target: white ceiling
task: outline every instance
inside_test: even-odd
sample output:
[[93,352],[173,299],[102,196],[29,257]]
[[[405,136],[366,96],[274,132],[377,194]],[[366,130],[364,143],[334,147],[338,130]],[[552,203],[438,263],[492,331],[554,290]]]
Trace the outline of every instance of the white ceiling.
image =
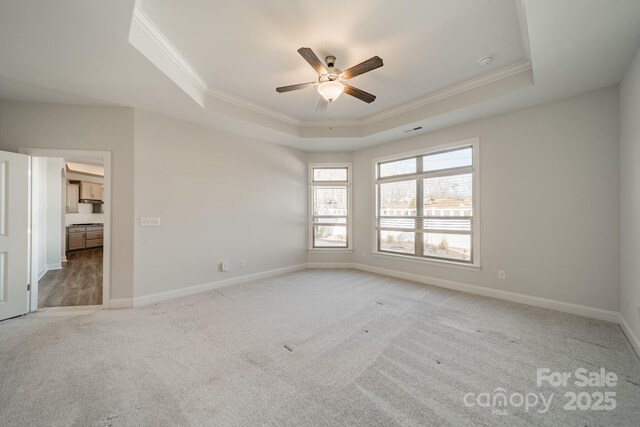
[[[446,1],[425,0],[324,2],[269,2],[250,0],[232,2],[145,0],[82,0],[7,0],[0,2],[0,99],[120,106],[143,109],[306,150],[352,150],[408,136],[403,131],[418,124],[427,131],[611,85],[617,84],[640,41],[640,1],[634,0],[464,0]],[[320,56],[331,54],[338,56],[338,66],[344,69],[376,54],[385,60],[384,67],[353,79],[353,84],[379,97],[370,105],[343,95],[331,109],[331,122],[315,113],[317,97],[313,90],[277,94],[274,87],[313,80],[314,72],[295,51],[300,46],[312,47]],[[495,54],[496,61],[487,68],[478,67],[477,59],[486,54]],[[332,20],[327,17],[332,9],[341,12]]]
[[[428,0],[398,0],[324,1],[319,8],[318,0],[301,0],[292,2],[238,1],[223,4],[206,0],[179,2],[168,0],[145,0],[141,8],[155,25],[212,88],[256,103],[304,122],[327,121],[327,113],[315,113],[319,93],[312,88],[284,94],[275,93],[275,87],[299,83],[317,81],[317,74],[296,51],[300,46],[311,47],[322,61],[329,54],[337,57],[336,66],[344,70],[375,55],[380,56],[386,64],[382,68],[355,78],[349,83],[378,96],[370,105],[346,95],[329,107],[333,119],[349,121],[366,117],[499,68],[527,59],[521,38],[515,0],[460,0],[454,1]],[[480,67],[478,59],[489,54],[494,55],[495,60],[489,67]]]

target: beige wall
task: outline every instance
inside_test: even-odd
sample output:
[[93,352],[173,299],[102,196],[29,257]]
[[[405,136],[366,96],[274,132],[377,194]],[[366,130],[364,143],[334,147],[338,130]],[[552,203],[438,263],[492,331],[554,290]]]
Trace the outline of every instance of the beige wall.
[[[619,264],[618,175],[619,162],[618,123],[618,100],[616,88],[608,88],[536,107],[510,113],[379,146],[354,153],[355,253],[331,258],[331,262],[350,261],[415,274],[610,310],[618,311]],[[472,137],[480,137],[481,271],[471,271],[372,255],[373,239],[373,163],[378,157],[415,150]],[[507,280],[498,280],[497,273],[499,269],[507,270]],[[318,260],[313,254],[309,259]]]
[[[135,296],[139,297],[290,266],[306,262],[305,252],[306,208],[306,153],[287,147],[256,141],[198,125],[146,112],[135,111],[135,218],[138,225],[140,217],[161,217],[161,227],[135,227]],[[219,263],[224,260],[231,261],[232,271],[219,272]],[[240,259],[246,260],[246,268],[239,269]]]
[[[21,147],[111,150],[113,154],[113,209],[112,298],[140,297],[307,262],[353,262],[610,310],[619,310],[619,196],[618,91],[610,88],[351,153],[306,153],[282,146],[255,141],[175,119],[129,109],[0,102],[0,149],[15,151]],[[472,137],[480,137],[481,175],[481,272],[462,270],[372,255],[373,159]],[[307,186],[307,162],[354,161],[354,253],[328,254],[306,254]],[[637,98],[623,98],[623,109],[629,118],[637,116]],[[159,227],[139,227],[141,216],[159,216],[163,224]],[[623,166],[623,185],[635,185],[635,174],[627,161],[627,173]],[[636,123],[627,122],[628,141],[636,141]],[[231,261],[231,272],[219,272],[220,261]],[[623,285],[630,298],[637,298],[637,287]],[[627,273],[631,284],[637,267],[630,262]],[[507,281],[497,280],[497,269],[507,270]],[[626,148],[631,159],[637,153],[631,144]],[[623,227],[635,227],[623,214]],[[244,269],[238,268],[241,258],[248,262]],[[634,241],[626,241],[634,251]]]
[[16,151],[20,148],[71,149],[112,151],[113,186],[112,193],[113,207],[112,214],[111,299],[131,298],[133,294],[133,185],[134,173],[133,152],[134,118],[133,109],[0,101],[0,150]]
[[636,336],[640,337],[640,279],[640,138],[640,48],[631,63],[620,86],[620,111],[621,139],[620,156],[621,160],[620,177],[620,194],[621,206],[620,210],[621,224],[621,269],[620,310],[623,317]]

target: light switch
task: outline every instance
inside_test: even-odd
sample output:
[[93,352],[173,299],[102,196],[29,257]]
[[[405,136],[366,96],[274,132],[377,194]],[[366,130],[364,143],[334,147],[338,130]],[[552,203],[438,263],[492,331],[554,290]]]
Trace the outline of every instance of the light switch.
[[161,222],[160,221],[160,217],[141,217],[140,221],[140,225],[143,226],[160,226]]

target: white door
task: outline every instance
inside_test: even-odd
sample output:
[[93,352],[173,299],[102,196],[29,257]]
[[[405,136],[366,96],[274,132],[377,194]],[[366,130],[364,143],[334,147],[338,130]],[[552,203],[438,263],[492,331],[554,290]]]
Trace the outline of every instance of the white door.
[[29,183],[28,172],[28,155],[0,151],[0,320],[26,313],[28,309],[28,261],[29,257],[28,248]]

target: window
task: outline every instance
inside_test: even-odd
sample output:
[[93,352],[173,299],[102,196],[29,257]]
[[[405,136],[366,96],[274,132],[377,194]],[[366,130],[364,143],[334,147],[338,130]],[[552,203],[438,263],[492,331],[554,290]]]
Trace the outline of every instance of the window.
[[309,164],[309,195],[310,203],[309,250],[347,250],[351,248],[351,164]]
[[436,151],[376,162],[376,252],[427,259],[478,265],[478,257],[475,250],[478,246],[477,175],[478,141],[474,140],[445,147],[438,147]]

